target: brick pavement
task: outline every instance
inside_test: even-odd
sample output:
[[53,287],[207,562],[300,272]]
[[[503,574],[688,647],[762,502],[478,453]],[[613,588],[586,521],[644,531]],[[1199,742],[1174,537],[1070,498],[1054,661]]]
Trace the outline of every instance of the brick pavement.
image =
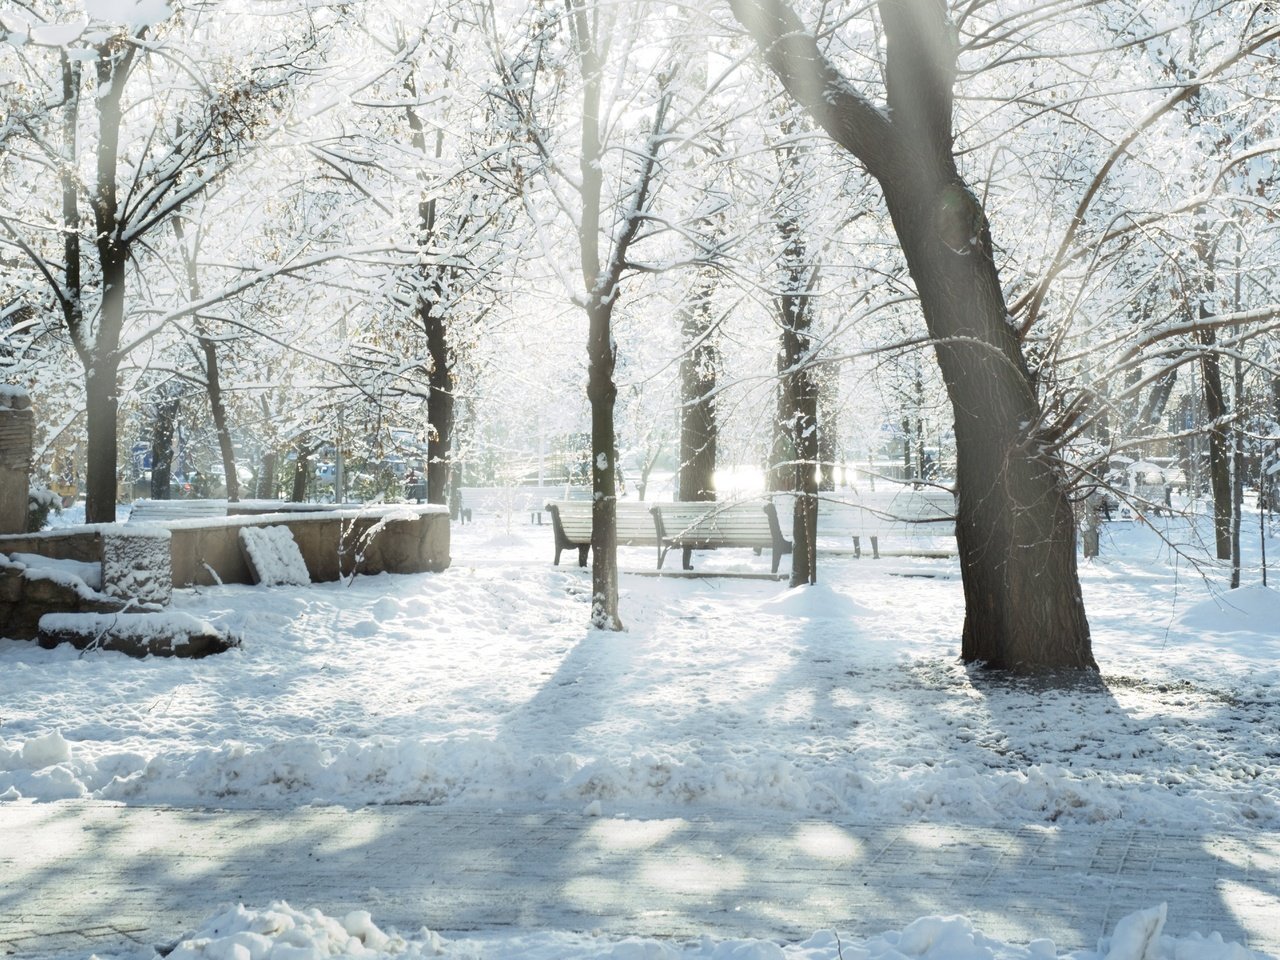
[[619,819],[550,812],[437,807],[220,811],[118,806],[75,802],[0,804],[0,955],[31,957],[145,952],[143,946],[173,942],[227,902],[262,907],[276,899],[338,915],[356,907],[370,909],[377,924],[413,931],[424,925],[441,932],[510,927],[681,937],[703,934],[796,939],[832,927],[860,936],[896,928],[927,914],[965,914],[987,934],[1017,945],[1039,936],[1052,938],[1059,950],[1092,948],[1123,914],[1167,900],[1169,934],[1213,931],[1280,959],[1280,837],[1275,832],[1191,833],[1116,826],[1000,829],[939,824],[766,819]]

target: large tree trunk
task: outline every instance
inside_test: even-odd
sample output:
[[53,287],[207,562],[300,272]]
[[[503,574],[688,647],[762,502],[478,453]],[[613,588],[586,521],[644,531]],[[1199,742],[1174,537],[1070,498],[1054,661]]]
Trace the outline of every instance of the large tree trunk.
[[784,0],[730,0],[736,16],[753,32],[772,70],[836,141],[860,159],[880,184],[915,286],[953,409],[957,447],[957,537],[966,603],[962,659],[1021,672],[1039,672],[1061,668],[1096,668],[1076,570],[1075,526],[1065,478],[1053,462],[1052,437],[1044,435],[1041,408],[1006,309],[985,214],[957,171],[952,149],[952,89],[956,49],[941,0],[881,0],[879,7],[885,31],[887,112],[877,109],[855,91],[824,56]]
[[961,658],[1000,669],[1094,668],[1089,631],[1078,583],[1075,525],[1065,480],[1030,429],[1042,416],[1006,307],[992,255],[990,236],[980,206],[949,162],[915,170],[885,184],[886,199],[915,283],[954,413],[957,448],[957,537],[966,601]]

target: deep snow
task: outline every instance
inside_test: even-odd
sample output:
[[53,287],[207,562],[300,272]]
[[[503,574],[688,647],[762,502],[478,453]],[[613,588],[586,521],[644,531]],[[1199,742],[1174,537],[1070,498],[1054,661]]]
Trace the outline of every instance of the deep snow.
[[[788,818],[842,813],[967,823],[1073,824],[1114,821],[1273,831],[1280,827],[1280,593],[1257,584],[1256,555],[1239,592],[1223,590],[1223,570],[1190,563],[1139,522],[1107,525],[1103,559],[1083,564],[1081,578],[1106,689],[1052,690],[972,674],[956,662],[963,605],[955,560],[823,558],[818,587],[792,591],[770,580],[623,578],[621,635],[587,630],[589,574],[572,566],[552,567],[551,531],[516,519],[454,527],[453,568],[440,575],[359,577],[352,582],[266,589],[235,586],[176,592],[174,608],[241,636],[241,648],[204,661],[145,660],[0,640],[0,800],[84,797],[131,803],[236,806],[398,802],[542,805],[637,817],[722,811]],[[200,956],[254,959],[292,943],[320,957],[340,940],[350,954],[402,949],[379,931],[351,941],[350,923],[376,931],[376,919],[339,920],[262,903],[210,922]],[[493,957],[777,957],[777,944],[620,942],[547,932],[450,941],[419,932],[403,939],[406,953]],[[788,958],[925,956],[939,960],[1052,955],[1052,945],[1002,946],[953,917],[863,942],[823,935],[785,949]],[[1162,938],[1155,954],[1186,960],[1247,956],[1227,944]],[[694,555],[700,570],[767,572],[768,560],[744,551]],[[650,570],[653,550],[622,550],[624,570]],[[1167,520],[1169,541],[1191,542],[1182,520]],[[1116,960],[1142,960],[1146,941],[1120,950]]]

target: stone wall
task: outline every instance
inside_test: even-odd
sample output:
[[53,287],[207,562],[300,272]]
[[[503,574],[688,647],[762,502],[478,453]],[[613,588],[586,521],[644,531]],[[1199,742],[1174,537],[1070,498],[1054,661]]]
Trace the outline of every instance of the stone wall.
[[411,506],[358,510],[343,510],[174,521],[163,524],[171,533],[172,583],[174,587],[223,583],[253,583],[252,576],[240,548],[238,530],[245,525],[284,525],[290,529],[314,582],[331,581],[352,573],[409,573],[445,570],[449,565],[450,534],[447,510],[434,506]]
[[25,532],[27,528],[29,476],[31,467],[33,424],[33,413],[25,394],[14,393],[0,396],[0,534]]

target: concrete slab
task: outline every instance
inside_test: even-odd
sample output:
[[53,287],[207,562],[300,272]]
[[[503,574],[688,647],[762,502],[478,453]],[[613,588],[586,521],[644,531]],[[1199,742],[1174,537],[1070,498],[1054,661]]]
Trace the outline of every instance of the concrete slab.
[[114,951],[173,942],[226,903],[264,907],[276,899],[338,915],[357,907],[370,909],[378,924],[413,931],[424,925],[442,932],[510,927],[575,930],[681,938],[703,934],[794,939],[832,927],[860,936],[900,927],[920,915],[965,913],[986,933],[1015,944],[1048,935],[1060,950],[1090,948],[1126,913],[1166,900],[1169,934],[1217,933],[1280,958],[1280,837],[1273,833],[1196,833],[1116,826],[1002,829],[920,822],[681,818],[655,819],[593,818],[556,812],[421,806],[222,811],[134,807],[71,801],[0,804],[0,954],[28,957]]

